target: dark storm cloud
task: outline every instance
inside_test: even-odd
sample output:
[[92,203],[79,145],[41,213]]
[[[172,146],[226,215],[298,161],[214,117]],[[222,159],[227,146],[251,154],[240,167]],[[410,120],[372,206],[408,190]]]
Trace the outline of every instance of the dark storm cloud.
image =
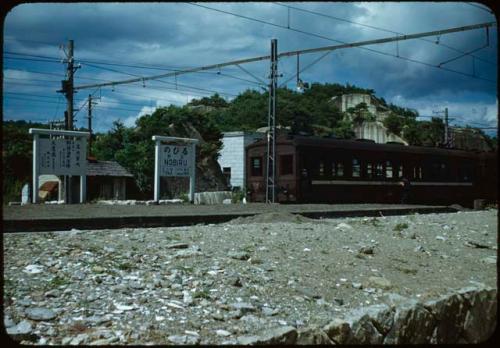
[[[290,10],[290,22],[287,9],[275,3],[199,3],[204,5],[327,37],[332,40],[319,38],[205,9],[185,3],[141,3],[25,4],[17,6],[7,15],[4,26],[5,50],[34,54],[63,57],[57,46],[72,38],[75,42],[75,59],[103,60],[130,64],[148,64],[173,67],[198,66],[269,54],[270,38],[277,38],[279,52],[332,45],[338,42],[354,42],[395,36],[390,33],[294,10]],[[359,49],[334,51],[301,75],[303,79],[312,82],[349,83],[376,90],[377,95],[389,100],[396,100],[425,109],[425,102],[462,104],[470,108],[484,102],[490,108],[495,105],[497,84],[475,79]],[[290,5],[364,24],[407,34],[461,26],[496,20],[492,15],[464,3],[410,3],[406,2],[358,3],[329,3],[290,3]],[[398,49],[401,56],[435,65],[460,55],[440,45],[413,40],[399,43],[398,47],[394,43],[368,47],[395,55]],[[179,82],[236,94],[247,88],[259,88],[239,80],[206,74],[193,74],[179,77]],[[495,64],[490,64],[476,60],[474,65],[475,75],[497,81],[497,32],[496,27],[490,31],[490,46],[474,54]],[[438,41],[467,52],[485,43],[485,30],[441,36]],[[77,75],[116,80],[125,79],[129,76],[84,65]],[[174,99],[179,102],[189,100],[189,96],[177,94],[173,91],[157,91],[146,88],[148,95],[159,98]],[[472,74],[472,58],[467,56],[443,66]],[[282,81],[294,75],[296,62],[295,57],[280,60],[279,70],[284,74]],[[269,69],[269,62],[247,64],[245,68],[262,79],[266,79]],[[107,66],[114,69],[141,75],[153,75],[159,71]],[[254,78],[231,66],[221,71],[251,80]],[[300,56],[302,67],[312,62],[323,53]],[[37,63],[8,62],[8,69],[32,67]],[[129,97],[114,95],[117,100],[135,101]],[[15,39],[53,43],[48,45],[21,41]],[[147,86],[169,86],[150,81]],[[129,119],[130,113],[115,113]],[[77,79],[77,84],[90,82]],[[150,102],[144,102],[144,107],[150,107]],[[436,42],[436,36],[427,38]],[[58,71],[64,72],[61,64]],[[293,87],[293,78],[288,87]],[[129,87],[121,87],[123,92]]]

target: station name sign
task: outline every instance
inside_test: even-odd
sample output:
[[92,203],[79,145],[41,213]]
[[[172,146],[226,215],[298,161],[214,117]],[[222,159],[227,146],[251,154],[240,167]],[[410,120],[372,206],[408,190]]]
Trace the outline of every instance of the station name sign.
[[160,145],[160,176],[175,177],[189,177],[194,164],[194,156],[193,158],[194,147],[190,145]]

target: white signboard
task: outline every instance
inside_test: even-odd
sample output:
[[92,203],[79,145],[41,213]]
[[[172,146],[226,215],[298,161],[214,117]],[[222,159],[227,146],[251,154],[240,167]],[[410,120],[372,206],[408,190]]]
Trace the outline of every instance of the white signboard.
[[86,146],[87,140],[83,138],[78,139],[39,139],[37,146],[38,169],[37,171],[39,175],[45,174],[64,175],[86,175]]
[[194,164],[194,160],[193,153],[194,147],[190,145],[160,145],[160,176],[175,177],[189,177]]

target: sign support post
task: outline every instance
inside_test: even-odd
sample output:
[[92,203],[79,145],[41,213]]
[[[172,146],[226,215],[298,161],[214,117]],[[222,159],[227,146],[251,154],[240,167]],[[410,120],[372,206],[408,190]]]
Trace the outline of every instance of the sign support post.
[[85,203],[86,201],[86,175],[82,175],[81,177],[80,175],[80,203]]
[[[158,202],[160,197],[160,150],[161,140],[156,139],[155,144],[155,160],[154,181],[154,201]],[[153,139],[155,138],[153,135]]]
[[[189,194],[190,202],[194,204],[194,198],[196,178],[196,165],[195,167],[196,160],[194,160],[194,164],[191,168],[190,173],[190,189]],[[196,143],[192,143],[191,145],[191,149],[194,157],[196,156]]]
[[34,134],[33,141],[33,180],[32,197],[32,201],[34,204],[38,203],[38,192],[39,194],[38,185],[38,169],[37,152],[38,148],[37,147],[39,138],[39,134]]
[[[42,174],[65,175],[76,175],[80,176],[80,203],[86,202],[86,173],[87,169],[86,148],[86,142],[80,139],[89,137],[91,133],[85,132],[58,130],[54,130],[30,128],[29,133],[33,135],[33,180],[32,199],[33,203],[38,203],[38,185],[39,183],[38,176]],[[39,135],[54,136],[52,135],[67,137],[66,139],[41,139]],[[72,188],[66,187],[67,190]]]
[[[195,139],[161,136],[152,136],[152,139],[155,143],[155,154],[154,201],[158,202],[160,198],[160,176],[182,176],[180,177],[190,176],[189,200],[192,204],[194,201],[196,170],[196,145],[199,141]],[[174,143],[174,145],[161,145],[161,141]]]

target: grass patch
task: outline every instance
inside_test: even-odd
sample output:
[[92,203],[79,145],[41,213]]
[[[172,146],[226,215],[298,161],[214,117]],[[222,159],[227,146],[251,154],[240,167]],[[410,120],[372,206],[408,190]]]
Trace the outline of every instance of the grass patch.
[[401,232],[403,230],[408,228],[409,227],[407,223],[399,223],[392,229],[397,232]]
[[206,290],[199,290],[194,293],[193,298],[200,298],[209,299],[210,297],[210,293]]
[[254,252],[254,245],[248,244],[244,246],[240,249],[243,251],[250,253]]
[[131,271],[133,269],[133,265],[127,262],[123,262],[125,263],[121,263],[116,267],[119,269],[125,271]]
[[48,286],[48,287],[53,288],[58,288],[58,287],[70,284],[70,282],[67,278],[56,276],[49,281]]
[[189,266],[180,266],[180,267],[185,273],[190,274],[193,272],[194,268]]

